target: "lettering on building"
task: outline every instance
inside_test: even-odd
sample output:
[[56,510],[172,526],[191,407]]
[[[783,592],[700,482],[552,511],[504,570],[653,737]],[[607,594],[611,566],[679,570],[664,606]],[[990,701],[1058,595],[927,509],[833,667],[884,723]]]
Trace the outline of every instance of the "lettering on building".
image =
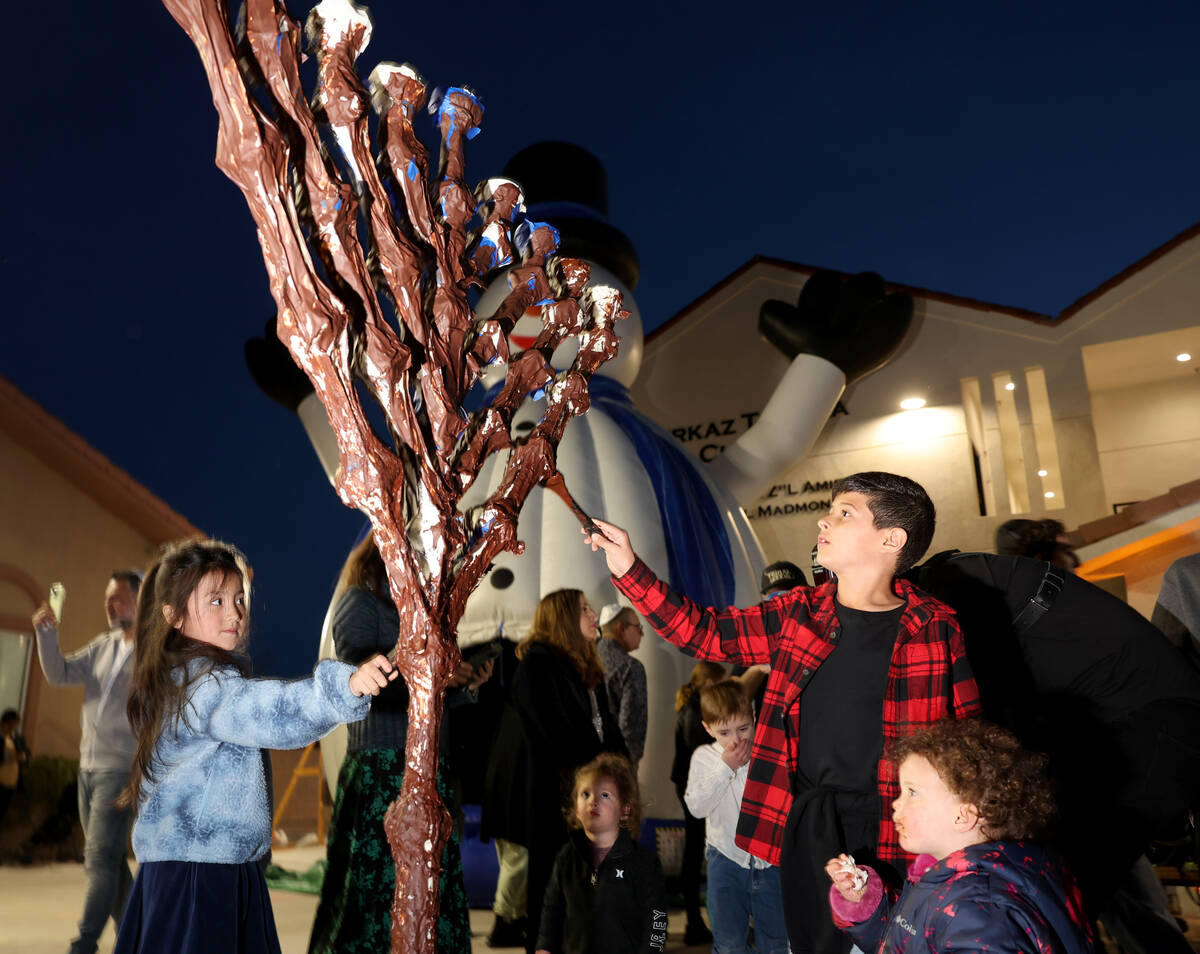
[[[759,411],[741,413],[733,417],[716,419],[672,428],[671,432],[681,443],[688,444],[698,442],[703,442],[696,454],[701,460],[707,463],[723,452],[729,441],[715,440],[722,438],[735,438],[741,433],[753,426],[760,415]],[[848,415],[849,411],[842,402],[838,401],[830,416],[831,419],[840,415]]]
[[755,512],[746,514],[752,519],[768,518],[808,513],[825,513],[829,511],[831,501],[827,500],[811,500],[778,504],[759,504]]

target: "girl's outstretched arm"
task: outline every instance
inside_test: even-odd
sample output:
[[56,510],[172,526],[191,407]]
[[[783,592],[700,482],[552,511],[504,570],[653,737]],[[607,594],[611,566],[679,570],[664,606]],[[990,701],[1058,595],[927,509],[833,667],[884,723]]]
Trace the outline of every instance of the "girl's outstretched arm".
[[[207,736],[218,741],[259,748],[301,748],[318,740],[339,724],[364,719],[369,709],[370,699],[351,689],[351,677],[359,675],[353,666],[332,660],[322,660],[311,677],[293,681],[273,679],[246,679],[233,669],[222,669],[209,672],[198,678],[189,693],[182,730],[194,736]],[[386,678],[375,664],[380,679],[386,682]]]

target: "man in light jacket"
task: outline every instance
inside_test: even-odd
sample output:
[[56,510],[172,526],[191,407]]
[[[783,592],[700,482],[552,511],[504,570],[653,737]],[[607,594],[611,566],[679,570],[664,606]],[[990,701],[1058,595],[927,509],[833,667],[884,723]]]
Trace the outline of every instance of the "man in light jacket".
[[132,813],[129,807],[118,807],[115,802],[128,785],[136,744],[125,712],[134,661],[134,618],[141,573],[135,570],[114,571],[105,591],[105,612],[110,629],[65,658],[59,646],[57,626],[38,629],[38,656],[47,682],[54,686],[84,685],[78,792],[79,814],[85,837],[85,869],[88,887],[77,936],[72,942],[68,954],[94,954],[98,941],[110,914],[118,930],[132,881],[125,854]]

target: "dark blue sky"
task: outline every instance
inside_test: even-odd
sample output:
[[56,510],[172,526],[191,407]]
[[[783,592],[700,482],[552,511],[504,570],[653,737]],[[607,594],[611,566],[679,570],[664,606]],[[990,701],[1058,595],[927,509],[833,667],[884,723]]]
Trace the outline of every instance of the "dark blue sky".
[[[637,298],[648,327],[655,327],[757,253],[850,271],[871,268],[896,281],[1053,313],[1200,218],[1200,115],[1196,108],[1197,4],[649,4],[589,5],[590,23],[575,4],[408,4],[390,0],[374,5],[375,35],[359,65],[364,76],[379,60],[411,61],[433,85],[470,84],[488,109],[468,156],[471,180],[494,176],[512,153],[537,139],[570,138],[596,153],[609,169],[612,220],[636,241],[643,265]],[[20,5],[7,14],[3,261],[5,297],[0,372],[201,528],[241,544],[256,565],[256,655],[261,672],[292,675],[308,668],[318,627],[344,550],[362,521],[335,499],[295,419],[260,394],[243,368],[242,345],[274,311],[251,219],[238,192],[213,166],[216,121],[199,58],[164,9],[148,0],[116,4],[71,2]]]

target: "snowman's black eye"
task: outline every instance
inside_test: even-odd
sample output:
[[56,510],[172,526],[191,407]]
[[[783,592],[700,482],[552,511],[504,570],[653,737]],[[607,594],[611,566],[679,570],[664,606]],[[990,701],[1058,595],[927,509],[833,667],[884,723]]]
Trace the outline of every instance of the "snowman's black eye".
[[531,430],[534,426],[534,422],[529,420],[524,420],[513,425],[513,430],[517,433],[523,434]]
[[500,567],[492,570],[488,577],[494,588],[501,589],[508,588],[513,583],[515,578],[514,573],[509,569],[504,567]]

